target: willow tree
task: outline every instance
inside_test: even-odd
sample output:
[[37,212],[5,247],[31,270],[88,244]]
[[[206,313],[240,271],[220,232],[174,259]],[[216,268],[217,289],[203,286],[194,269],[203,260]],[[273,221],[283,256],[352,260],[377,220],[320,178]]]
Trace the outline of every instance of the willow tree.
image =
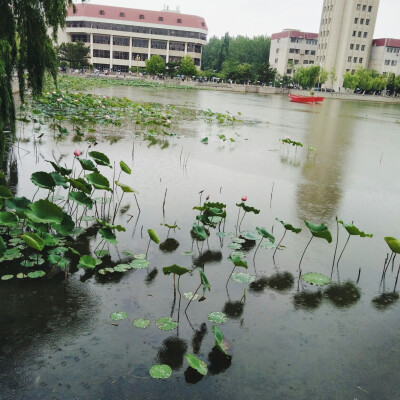
[[26,86],[31,90],[33,97],[42,93],[44,74],[47,69],[56,80],[57,72],[57,57],[51,41],[56,39],[57,32],[59,27],[64,27],[68,7],[72,5],[72,0],[0,0],[0,137],[0,141],[4,140],[4,129],[14,130],[15,112],[12,90],[12,82],[15,69],[18,74],[20,101],[24,101],[25,90]]

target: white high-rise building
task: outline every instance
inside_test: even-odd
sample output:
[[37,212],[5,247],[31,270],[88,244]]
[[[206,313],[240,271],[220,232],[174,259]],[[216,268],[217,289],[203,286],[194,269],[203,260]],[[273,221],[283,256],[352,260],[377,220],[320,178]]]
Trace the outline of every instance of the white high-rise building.
[[343,86],[344,74],[348,71],[352,73],[359,67],[368,68],[369,61],[373,37],[380,0],[324,0],[323,5],[320,27],[316,57],[316,65],[319,65],[329,72],[329,78],[325,85],[336,90]]

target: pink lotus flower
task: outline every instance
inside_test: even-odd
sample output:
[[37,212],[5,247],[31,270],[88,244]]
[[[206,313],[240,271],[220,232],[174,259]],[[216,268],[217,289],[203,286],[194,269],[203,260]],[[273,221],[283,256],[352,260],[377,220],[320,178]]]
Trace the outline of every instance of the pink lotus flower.
[[247,201],[247,196],[244,196],[240,199],[244,202]]
[[110,119],[111,118],[110,115],[105,115],[106,120],[107,119]]
[[73,154],[77,157],[78,157],[82,154],[81,151],[77,150],[75,150]]
[[61,102],[62,100],[62,98],[58,98],[57,101],[57,102]]

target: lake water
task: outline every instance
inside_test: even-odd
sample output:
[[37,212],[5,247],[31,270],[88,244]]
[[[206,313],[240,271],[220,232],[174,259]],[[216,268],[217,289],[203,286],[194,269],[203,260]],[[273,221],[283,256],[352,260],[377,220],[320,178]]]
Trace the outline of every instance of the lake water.
[[[164,242],[168,230],[159,223],[177,223],[181,229],[168,234],[180,243],[174,252],[163,252],[152,242],[148,256],[150,269],[132,271],[107,279],[96,273],[79,270],[65,283],[62,273],[51,279],[0,282],[0,399],[203,399],[209,396],[219,399],[257,399],[392,400],[400,398],[399,378],[400,362],[400,318],[398,301],[391,304],[371,300],[393,293],[400,260],[388,269],[385,282],[381,283],[383,264],[389,249],[383,239],[387,235],[400,238],[400,108],[394,105],[326,100],[320,105],[291,104],[286,96],[264,96],[205,91],[126,88],[100,89],[97,94],[123,96],[138,101],[154,102],[242,115],[244,123],[221,127],[201,120],[180,123],[174,126],[179,137],[168,138],[169,147],[134,138],[135,128],[107,130],[105,134],[97,136],[96,150],[106,152],[113,161],[123,160],[134,169],[132,175],[121,177],[121,181],[138,190],[139,214],[134,200],[127,193],[122,204],[130,208],[117,221],[127,226],[127,233],[118,234],[119,245],[110,247],[113,265],[123,258],[123,249],[145,254],[148,242],[147,229],[153,228]],[[181,254],[192,249],[191,228],[198,213],[192,208],[200,202],[199,192],[227,205],[226,232],[235,232],[238,202],[246,194],[247,204],[261,210],[260,215],[248,214],[242,222],[242,231],[264,226],[279,240],[284,232],[276,217],[304,230],[298,235],[288,232],[284,240],[285,250],[277,252],[274,265],[271,250],[260,248],[253,264],[254,246],[246,252],[250,272],[258,280],[249,287],[227,280],[231,272],[229,238],[220,239],[213,229],[208,242],[193,247],[194,257]],[[56,142],[49,133],[36,148],[29,128],[18,134],[29,139],[13,149],[8,165],[11,184],[19,193],[31,198],[36,190],[29,178],[33,170],[51,170],[45,160],[55,158],[70,162],[74,148],[87,149],[88,143]],[[336,237],[336,216],[368,233],[374,233],[373,238],[352,237],[339,265],[339,277],[335,268],[331,279],[342,284],[324,292],[305,291],[302,284],[298,285],[298,266],[301,255],[311,236],[302,220],[327,224],[335,240],[330,244],[319,238],[313,240],[302,262],[302,272],[317,272],[330,276]],[[173,301],[173,278],[162,274],[162,267],[174,264],[189,268],[203,264],[212,288],[203,302],[192,302],[186,316],[183,311],[189,301],[182,297],[178,330],[162,332],[153,324],[156,319],[170,315]],[[232,345],[232,360],[227,360],[214,349],[214,337],[207,316],[211,311],[224,311],[229,321],[218,326]],[[203,378],[188,368],[185,353],[194,353],[208,364],[209,373]],[[174,371],[168,380],[152,380],[147,371],[156,363],[169,364]],[[76,244],[83,254],[88,254],[96,241],[96,231],[89,230]],[[196,270],[192,276],[185,275],[180,279],[181,292],[195,291],[200,281]],[[305,148],[283,147],[278,140],[287,136],[304,143]],[[146,330],[131,326],[135,318],[148,318],[152,323]],[[128,318],[113,325],[109,315],[115,311],[126,311]],[[340,252],[348,236],[341,227],[338,247]],[[119,141],[113,144],[104,137],[118,135]],[[236,142],[222,141],[217,137],[222,134]],[[199,141],[206,136],[210,139],[206,146]],[[178,319],[176,303],[172,319]],[[307,144],[318,150],[308,153]],[[165,213],[163,218],[163,203],[166,188]]]

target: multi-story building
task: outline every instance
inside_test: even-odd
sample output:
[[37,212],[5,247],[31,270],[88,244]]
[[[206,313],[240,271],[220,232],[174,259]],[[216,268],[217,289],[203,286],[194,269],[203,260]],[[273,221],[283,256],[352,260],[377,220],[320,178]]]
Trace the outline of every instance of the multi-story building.
[[371,53],[369,63],[369,68],[377,71],[381,74],[387,75],[388,74],[393,73],[396,75],[400,74],[400,39],[383,38],[373,40],[372,45]]
[[91,4],[76,4],[76,13],[69,9],[65,30],[59,33],[59,43],[82,41],[88,44],[90,48],[90,63],[100,70],[109,69],[116,71],[127,72],[130,67],[145,67],[145,60],[154,55],[159,55],[167,62],[178,61],[186,55],[191,57],[199,70],[201,65],[202,46],[206,44],[208,30],[205,20],[198,16],[183,14],[178,10],[172,11],[166,9],[160,12]]
[[318,40],[318,34],[314,33],[304,32],[298,30],[286,29],[281,32],[273,34],[271,38],[271,44],[269,62],[271,67],[276,69],[279,74],[284,75],[293,75],[298,65],[299,66],[307,66],[315,63],[316,52]]
[[330,73],[329,79],[325,86],[334,88],[336,90],[343,86],[344,74],[348,71],[352,73],[360,66],[366,68],[368,67],[378,9],[380,0],[324,0],[320,26],[318,45],[316,57],[316,64],[320,65]]

